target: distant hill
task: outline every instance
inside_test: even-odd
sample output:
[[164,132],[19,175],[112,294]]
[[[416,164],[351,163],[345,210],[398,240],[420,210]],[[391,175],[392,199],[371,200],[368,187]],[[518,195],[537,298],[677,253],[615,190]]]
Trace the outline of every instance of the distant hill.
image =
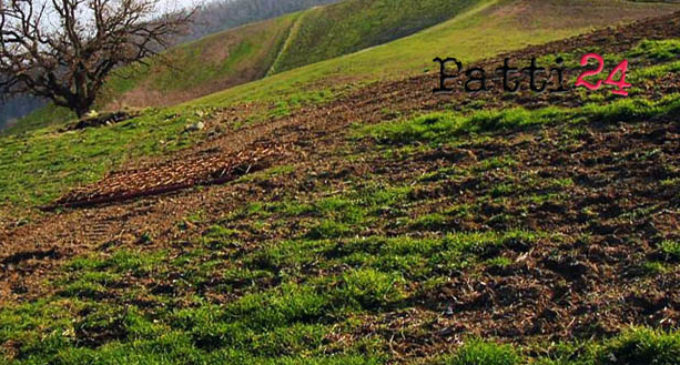
[[0,103],[0,131],[10,125],[19,118],[44,105],[46,103],[39,99],[28,96],[20,96]]
[[280,103],[288,97],[298,100],[314,97],[320,90],[341,89],[352,83],[362,83],[385,79],[396,79],[425,72],[434,72],[436,65],[431,61],[435,57],[456,57],[466,63],[495,55],[502,52],[565,38],[593,30],[639,19],[652,17],[679,10],[677,4],[658,2],[637,2],[622,0],[481,0],[447,20],[406,37],[360,51],[272,75],[268,78],[231,88],[195,101],[196,104],[208,105],[234,103],[246,100],[254,100]]
[[287,42],[288,46],[283,50],[272,68],[274,72],[280,72],[308,64],[336,57],[403,37],[456,16],[479,1],[475,0],[350,0],[324,7],[319,7],[308,10],[301,19]]
[[202,6],[196,17],[195,22],[185,41],[196,40],[211,34],[219,32],[249,23],[260,21],[303,10],[316,6],[337,2],[338,0],[216,0]]
[[143,107],[173,104],[264,77],[278,53],[300,13],[296,13],[269,20],[243,26],[206,37],[200,40],[178,46],[170,50],[160,57],[150,60],[149,66],[143,65],[120,69],[107,85],[107,95],[100,99],[109,101],[110,108],[119,108],[123,106]]
[[372,46],[388,42],[423,29],[456,16],[480,0],[347,0],[342,2],[231,29],[173,49],[165,53],[166,63],[155,59],[152,66],[121,70],[121,77],[112,79],[109,85],[110,94],[104,100],[114,100],[110,107],[117,108],[125,105],[137,107],[169,105],[188,100],[236,85],[259,79],[267,75],[347,54]]

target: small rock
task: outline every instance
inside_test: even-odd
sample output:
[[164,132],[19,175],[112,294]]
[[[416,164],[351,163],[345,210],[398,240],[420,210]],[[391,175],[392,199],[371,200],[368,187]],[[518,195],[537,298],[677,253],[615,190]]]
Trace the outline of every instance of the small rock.
[[205,124],[202,122],[198,122],[186,126],[185,129],[185,131],[192,132],[196,131],[200,131],[204,129],[205,128]]

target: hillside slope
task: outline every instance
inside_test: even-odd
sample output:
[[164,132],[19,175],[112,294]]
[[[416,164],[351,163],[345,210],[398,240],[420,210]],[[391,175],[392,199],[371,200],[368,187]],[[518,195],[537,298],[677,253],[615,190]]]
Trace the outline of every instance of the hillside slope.
[[243,26],[212,35],[202,39],[179,46],[168,51],[160,57],[152,59],[149,66],[143,65],[121,69],[109,81],[106,86],[107,91],[102,98],[107,104],[107,108],[115,109],[123,105],[137,107],[170,105],[233,86],[262,78],[267,72],[285,41],[291,28],[301,14],[295,13],[273,19]]
[[101,99],[106,100],[116,99],[105,107],[114,109],[123,105],[137,107],[170,105],[185,101],[236,85],[259,79],[269,74],[346,54],[367,47],[386,42],[417,31],[452,17],[479,0],[429,0],[425,2],[410,0],[347,0],[336,4],[318,7],[266,21],[228,30],[168,51],[162,62],[157,60],[151,67],[128,68],[121,72],[125,77],[113,78],[109,84],[110,93]]
[[289,46],[284,49],[273,66],[271,73],[284,71],[347,54],[366,48],[401,38],[433,25],[452,18],[479,2],[478,0],[457,0],[453,1],[429,0],[346,0],[333,5],[311,9],[305,13],[304,17],[289,40]]
[[[322,99],[355,83],[419,73],[433,68],[432,58],[443,55],[453,55],[465,61],[488,57],[499,51],[515,49],[528,44],[536,44],[584,32],[592,29],[672,11],[675,5],[663,3],[634,2],[622,0],[571,1],[557,0],[537,1],[525,0],[431,1],[415,3],[411,0],[369,1],[352,0],[289,15],[223,32],[169,51],[166,56],[173,64],[160,60],[151,61],[151,67],[124,68],[119,77],[111,78],[99,109],[117,109],[128,107],[168,106],[216,92],[214,96],[198,102],[204,105],[220,105],[246,101],[288,103]],[[293,65],[309,63],[379,42],[397,34],[406,34],[442,19],[443,14],[450,14],[451,19],[407,37],[359,52],[277,74]],[[73,117],[64,111],[50,109],[39,111],[26,118],[15,130],[22,131],[44,125],[60,123]],[[368,34],[365,27],[358,25],[364,23],[377,27]],[[418,12],[407,12],[402,9],[414,9]],[[358,12],[359,7],[371,12]]]
[[436,57],[455,57],[464,62],[469,62],[533,44],[539,44],[587,32],[597,28],[612,26],[624,22],[656,16],[677,10],[678,4],[651,2],[633,2],[625,0],[482,0],[475,6],[449,20],[412,35],[375,47],[274,75],[265,79],[232,88],[198,100],[193,103],[208,105],[218,105],[244,101],[282,100],[286,94],[296,100],[315,99],[319,91],[344,90],[340,85],[359,84],[384,79],[398,79],[406,75],[415,75],[436,70],[436,64],[431,61]]
[[[478,63],[485,67],[497,66],[504,59],[552,58],[560,52],[570,64],[591,49],[614,60],[630,59],[630,98],[613,95],[608,87],[594,93],[572,88],[564,94],[529,93],[526,79],[519,94],[502,93],[500,77],[491,78],[492,91],[473,95],[460,91],[434,96],[435,74],[377,82],[323,102],[244,126],[224,117],[247,112],[183,107],[155,111],[116,125],[62,132],[51,130],[3,139],[1,162],[17,176],[26,168],[5,163],[14,158],[21,164],[50,159],[59,145],[78,146],[67,158],[39,168],[53,180],[72,178],[64,168],[69,164],[85,167],[140,148],[132,164],[62,196],[55,211],[17,220],[0,227],[0,359],[10,364],[223,364],[227,363],[282,364],[622,365],[677,365],[680,349],[680,72],[680,12],[650,20],[512,51]],[[189,134],[179,129],[191,115],[209,123],[207,134]],[[582,71],[578,66],[565,73],[569,81]]]
[[[58,133],[56,127],[39,129],[20,135],[3,137],[3,147],[0,152],[0,179],[5,186],[0,191],[0,199],[6,206],[26,208],[48,203],[77,185],[94,182],[126,163],[131,164],[142,158],[150,158],[190,147],[208,136],[221,136],[246,125],[264,121],[331,101],[369,81],[380,79],[400,79],[406,75],[423,74],[423,69],[433,68],[432,58],[446,55],[457,56],[466,61],[492,56],[500,52],[584,32],[593,27],[610,25],[616,19],[631,19],[672,11],[678,5],[608,1],[519,0],[521,1],[486,2],[454,19],[409,37],[357,53],[278,74],[262,80],[234,87],[170,109],[151,110],[130,123],[109,128],[96,128],[77,133]],[[181,133],[187,124],[204,120],[208,126],[202,133]],[[46,125],[53,113],[44,113],[38,122]],[[162,96],[169,97],[170,90]],[[286,24],[293,24],[292,17]],[[200,67],[200,62],[191,67]]]

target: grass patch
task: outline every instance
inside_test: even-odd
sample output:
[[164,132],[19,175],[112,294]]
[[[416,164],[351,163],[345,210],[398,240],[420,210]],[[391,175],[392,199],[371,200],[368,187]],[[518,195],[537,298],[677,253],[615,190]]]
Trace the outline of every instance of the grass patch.
[[680,261],[680,242],[667,240],[668,241],[663,241],[660,245],[660,250],[663,255],[669,260]]
[[676,60],[680,55],[680,39],[666,39],[664,40],[643,40],[633,49],[626,54],[631,57],[643,57],[658,61],[665,61]]
[[680,359],[680,337],[677,333],[671,334],[664,332],[641,328],[637,328],[629,331],[620,336],[609,341],[603,346],[597,350],[595,363],[605,365],[629,365],[644,364],[667,365],[677,364],[678,359]]
[[508,345],[501,345],[491,342],[487,342],[477,339],[473,339],[466,343],[453,355],[443,358],[439,363],[443,365],[518,365],[522,363],[522,359],[513,347]]
[[377,125],[360,128],[356,134],[360,137],[370,137],[382,144],[405,144],[419,142],[444,143],[465,134],[517,129],[531,126],[569,122],[573,123],[590,122],[609,123],[623,121],[633,121],[647,119],[654,117],[658,118],[667,115],[676,115],[680,110],[680,95],[671,94],[656,102],[639,99],[626,99],[603,105],[595,104],[589,104],[581,108],[570,109],[553,107],[549,107],[532,111],[521,108],[497,111],[482,111],[469,115],[464,115],[452,112],[437,112],[402,121],[382,123]]

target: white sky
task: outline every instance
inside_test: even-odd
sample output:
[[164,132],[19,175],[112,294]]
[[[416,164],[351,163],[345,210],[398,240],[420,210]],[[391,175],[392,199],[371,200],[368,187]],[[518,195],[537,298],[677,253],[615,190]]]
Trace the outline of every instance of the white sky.
[[208,3],[210,1],[200,0],[163,0],[161,1],[162,5],[161,6],[171,9],[175,8],[182,8],[197,5],[201,5],[205,3]]

